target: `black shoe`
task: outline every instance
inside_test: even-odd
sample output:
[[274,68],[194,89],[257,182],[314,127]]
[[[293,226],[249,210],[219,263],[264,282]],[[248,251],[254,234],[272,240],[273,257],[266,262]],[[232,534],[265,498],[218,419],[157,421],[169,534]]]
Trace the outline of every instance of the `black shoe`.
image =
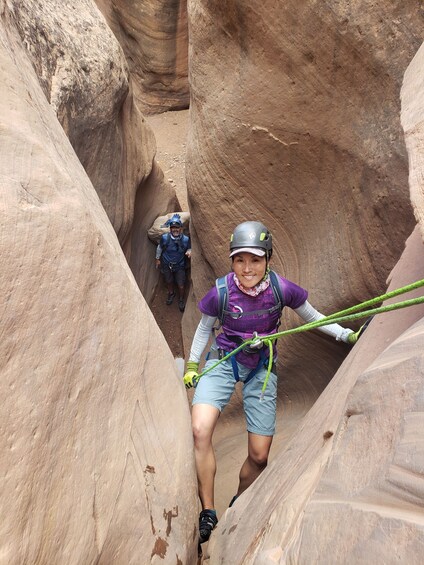
[[166,301],[166,305],[171,305],[175,296],[175,292],[173,293],[168,293],[167,299]]
[[218,519],[214,510],[206,509],[202,510],[199,516],[199,542],[200,544],[204,543],[209,540],[211,534],[218,522]]
[[180,299],[178,304],[180,312],[184,312],[185,308],[185,303],[183,299]]

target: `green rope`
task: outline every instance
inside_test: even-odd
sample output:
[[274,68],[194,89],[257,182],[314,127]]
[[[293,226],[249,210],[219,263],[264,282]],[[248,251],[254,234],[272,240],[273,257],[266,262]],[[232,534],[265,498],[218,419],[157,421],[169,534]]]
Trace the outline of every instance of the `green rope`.
[[384,301],[399,295],[406,293],[424,286],[424,279],[415,282],[394,290],[369,300],[363,302],[357,305],[330,315],[325,318],[329,318],[328,319],[344,315],[361,310],[367,307]]
[[353,313],[367,307],[424,286],[424,279],[394,290],[344,310],[340,311],[316,321],[312,322],[287,330],[273,334],[262,336],[255,336],[255,338],[246,340],[240,345],[214,364],[206,369],[199,375],[197,380],[234,355],[253,342],[257,343],[258,339],[262,341],[269,349],[270,354],[267,372],[261,392],[260,400],[262,401],[272,367],[273,353],[272,342],[281,337],[315,329],[327,325],[346,322],[400,309],[419,304],[424,303],[424,296],[366,310],[358,313]]
[[269,358],[267,371],[260,395],[260,402],[262,402],[264,397],[265,392],[269,378],[272,369],[273,359],[273,349],[271,340],[264,340],[264,345],[266,345],[269,349]]

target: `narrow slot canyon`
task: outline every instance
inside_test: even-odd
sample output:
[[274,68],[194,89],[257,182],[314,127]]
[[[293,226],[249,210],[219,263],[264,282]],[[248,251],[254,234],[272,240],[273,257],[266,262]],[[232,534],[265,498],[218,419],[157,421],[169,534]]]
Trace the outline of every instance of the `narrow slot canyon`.
[[[179,110],[166,112],[146,117],[146,121],[151,127],[155,137],[157,149],[155,158],[162,170],[165,178],[175,190],[181,210],[189,213],[185,172],[185,161],[189,110]],[[181,328],[183,314],[178,310],[178,300],[175,299],[171,305],[166,305],[167,289],[162,275],[160,275],[159,281],[150,306],[152,312],[173,354],[176,359],[184,359],[184,353],[183,338]],[[190,275],[190,269],[187,269],[186,300],[188,296],[191,282]],[[181,363],[178,363],[180,373],[182,378]],[[156,246],[152,241],[151,245]]]
[[[235,565],[371,565],[375,563],[421,565],[424,548],[423,506],[424,276],[424,77],[424,11],[420,2],[308,2],[288,1],[152,0],[6,0],[0,9],[0,254],[1,258],[0,421],[1,522],[0,565],[40,564]],[[261,414],[262,391],[253,389],[249,411],[243,403],[242,382],[219,417],[221,389],[198,402],[211,411],[193,426],[206,446],[208,471],[215,469],[209,441],[212,425],[217,467],[214,498],[202,510],[217,510],[199,561],[199,486],[191,420],[193,390],[184,388],[184,367],[200,316],[198,305],[211,288],[207,318],[214,319],[222,298],[214,282],[232,269],[225,291],[239,295],[227,317],[238,321],[240,313],[271,322],[261,336],[270,352],[269,333],[292,329],[303,323],[299,311],[307,303],[328,316],[373,299],[392,305],[391,291],[408,288],[409,307],[376,314],[360,340],[344,340],[365,320],[345,320],[343,337],[314,330],[278,337],[276,364],[268,405]],[[191,259],[183,304],[177,297],[167,305],[169,289],[158,269],[151,232],[157,220],[177,212],[190,213]],[[233,279],[238,263],[228,257],[233,229],[251,219],[263,226],[234,250],[235,256],[250,254],[257,263],[244,278],[252,287]],[[260,473],[230,508],[251,436],[267,437],[255,456]],[[225,336],[229,350],[241,335],[252,335],[252,326],[234,325]],[[267,266],[279,275],[287,295],[280,300]],[[243,293],[257,299],[268,301],[255,311],[245,307]],[[236,364],[220,380],[231,391]],[[248,435],[249,417],[257,410],[256,429]],[[281,325],[270,316],[284,305]],[[266,418],[274,418],[276,388],[276,434]]]

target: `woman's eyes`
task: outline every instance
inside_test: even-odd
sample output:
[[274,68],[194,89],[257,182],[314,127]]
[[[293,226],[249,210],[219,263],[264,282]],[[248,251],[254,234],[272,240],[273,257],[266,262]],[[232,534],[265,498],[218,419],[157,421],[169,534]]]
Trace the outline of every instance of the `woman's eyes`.
[[[248,261],[251,263],[259,263],[261,262],[261,258],[256,256],[254,256]],[[248,262],[243,259],[243,258],[235,256],[235,262],[241,264]]]

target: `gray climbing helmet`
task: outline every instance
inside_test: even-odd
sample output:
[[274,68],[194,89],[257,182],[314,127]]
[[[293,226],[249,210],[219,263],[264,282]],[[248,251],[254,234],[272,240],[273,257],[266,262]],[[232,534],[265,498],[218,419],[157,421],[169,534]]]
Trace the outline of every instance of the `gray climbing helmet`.
[[261,256],[265,255],[268,260],[272,254],[272,236],[266,226],[260,222],[256,221],[246,221],[237,226],[231,236],[230,241],[230,257],[236,253],[244,251],[253,253]]

